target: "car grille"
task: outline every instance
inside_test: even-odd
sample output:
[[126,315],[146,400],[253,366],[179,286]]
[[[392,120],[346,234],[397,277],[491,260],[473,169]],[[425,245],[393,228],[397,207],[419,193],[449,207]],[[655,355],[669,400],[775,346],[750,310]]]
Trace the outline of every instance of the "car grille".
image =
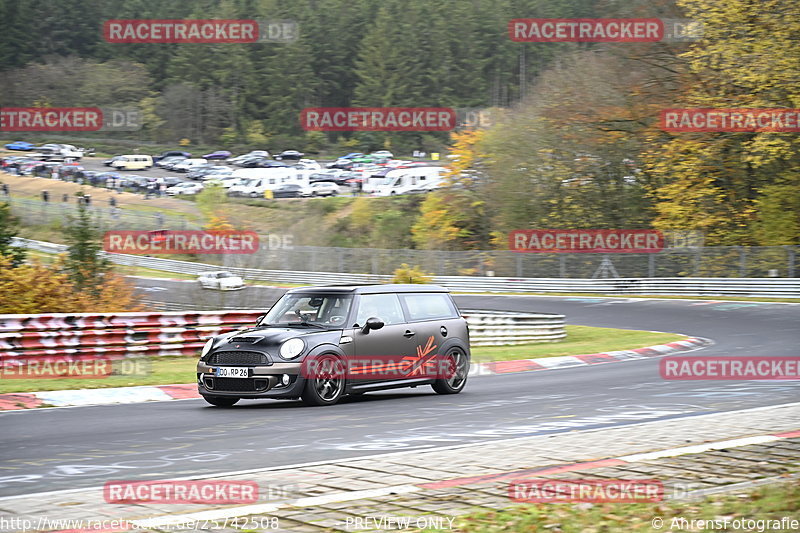
[[264,365],[268,364],[266,355],[258,352],[246,351],[220,351],[211,355],[208,361],[209,365],[243,365],[247,366],[260,365]]
[[[256,392],[265,390],[267,387],[267,381],[264,379],[258,379],[258,380],[250,378],[246,379],[238,378],[223,378],[215,377],[213,383],[213,390],[217,391],[232,392]],[[256,381],[260,382],[257,385]]]

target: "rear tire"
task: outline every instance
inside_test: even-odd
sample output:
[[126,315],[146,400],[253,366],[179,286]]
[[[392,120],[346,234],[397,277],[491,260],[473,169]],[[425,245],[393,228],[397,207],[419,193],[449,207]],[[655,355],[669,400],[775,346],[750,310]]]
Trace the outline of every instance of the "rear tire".
[[447,376],[437,380],[431,385],[434,391],[439,394],[456,394],[462,391],[466,383],[469,366],[469,361],[465,353],[459,348],[451,348],[442,360],[448,362]]
[[220,407],[226,408],[231,407],[238,402],[241,398],[231,397],[226,397],[210,396],[204,395],[203,398],[210,404],[215,406]]

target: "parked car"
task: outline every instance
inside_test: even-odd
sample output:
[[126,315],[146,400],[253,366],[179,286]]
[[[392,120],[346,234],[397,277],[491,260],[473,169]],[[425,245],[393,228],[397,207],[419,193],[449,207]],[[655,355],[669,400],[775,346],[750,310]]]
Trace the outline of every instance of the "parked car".
[[181,157],[187,159],[191,157],[191,153],[183,151],[165,151],[160,154],[153,157],[153,161],[157,163],[158,162],[170,157]]
[[188,182],[182,182],[166,189],[166,193],[171,196],[182,195],[192,195],[197,194],[203,190],[204,186],[200,183]]
[[274,161],[264,157],[256,156],[239,163],[238,167],[239,166],[243,168],[268,168],[287,167],[288,165],[279,161]]
[[285,184],[272,190],[273,198],[295,198],[300,197],[300,193],[302,192],[302,186],[297,184]]
[[355,152],[345,155],[340,157],[339,159],[351,159],[364,156],[366,154]]
[[201,179],[205,176],[212,173],[215,166],[210,164],[206,165],[198,166],[190,170],[186,174],[186,178],[196,180]]
[[198,391],[208,403],[220,407],[231,407],[242,399],[301,399],[309,405],[323,406],[336,404],[345,394],[355,395],[377,390],[430,385],[437,394],[457,394],[465,388],[470,364],[469,332],[466,323],[446,288],[430,285],[386,285],[306,287],[288,290],[267,313],[259,318],[253,328],[224,334],[209,339],[203,348],[197,365]]
[[146,176],[137,176],[129,174],[115,174],[115,176],[119,178],[119,186],[122,188],[131,188],[135,190],[142,190],[146,188],[151,179]]
[[341,158],[329,164],[328,163],[327,168],[331,169],[335,169],[348,170],[352,169],[355,163],[352,159]]
[[131,155],[126,155],[120,156],[109,165],[113,168],[119,170],[146,170],[152,168],[153,164],[152,156],[146,155],[133,154]]
[[381,158],[393,159],[395,157],[394,156],[390,151],[386,150],[381,150],[373,152],[370,155],[374,157]]
[[351,173],[347,171],[339,169],[328,169],[310,174],[309,181],[311,183],[322,181],[331,181],[340,185],[345,183],[347,179],[352,177]]
[[320,164],[316,161],[311,159],[299,159],[293,168],[308,170],[321,170],[322,168]]
[[173,165],[180,163],[188,159],[187,157],[183,156],[169,156],[160,159],[154,163],[156,167],[164,168],[165,169],[170,170]]
[[5,144],[4,147],[8,150],[26,151],[30,151],[34,149],[35,144],[23,141],[16,141],[11,143]]
[[304,155],[304,153],[294,150],[285,150],[275,156],[275,160],[300,160]]
[[203,289],[232,290],[237,290],[245,288],[244,280],[240,277],[226,271],[202,272],[198,277],[198,282]]
[[187,159],[181,162],[171,166],[171,170],[178,172],[187,172],[196,168],[207,165],[209,163],[204,159],[196,158],[194,159]]
[[321,181],[319,182],[312,183],[307,187],[303,187],[299,195],[305,197],[330,196],[336,196],[339,192],[339,186],[335,183],[328,181]]
[[204,159],[209,160],[225,160],[231,157],[232,153],[228,151],[221,150],[213,152],[200,156]]
[[242,162],[248,159],[256,157],[260,157],[269,158],[271,153],[265,150],[255,150],[245,154],[244,154],[228,159],[228,163],[237,165]]
[[233,174],[233,170],[223,166],[220,170],[208,172],[204,174],[201,178],[203,181],[215,179],[220,180]]

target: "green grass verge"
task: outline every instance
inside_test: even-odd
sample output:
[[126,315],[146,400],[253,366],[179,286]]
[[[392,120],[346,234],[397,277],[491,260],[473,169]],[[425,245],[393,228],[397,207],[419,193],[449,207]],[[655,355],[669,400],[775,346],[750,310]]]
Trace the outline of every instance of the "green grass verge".
[[147,359],[148,366],[150,371],[147,375],[114,375],[104,378],[95,379],[91,378],[74,379],[60,378],[38,379],[0,379],[0,393],[44,391],[78,389],[90,389],[150,385],[163,385],[181,383],[193,383],[197,357],[160,357]]
[[[566,340],[554,343],[532,344],[513,346],[483,346],[472,348],[473,361],[495,361],[583,354],[634,348],[674,341],[685,337],[679,335],[644,331],[622,330],[581,326],[567,326],[568,336]],[[194,382],[196,357],[161,357],[149,359],[151,373],[145,376],[112,376],[101,379],[0,379],[0,393],[43,391],[54,390],[102,388],[148,385],[163,385]]]
[[[699,531],[760,531],[779,532],[798,531],[789,527],[764,527],[771,521],[779,521],[784,518],[797,521],[800,517],[800,482],[796,481],[772,484],[754,489],[710,496],[700,501],[686,501],[670,500],[653,504],[551,504],[521,505],[501,511],[481,511],[457,518],[452,531],[463,533],[487,533],[504,532],[508,533],[553,532],[567,533],[634,532],[650,533],[656,531],[680,532]],[[733,528],[736,519],[746,521],[753,520],[752,525],[739,522],[744,527]],[[722,520],[727,518],[729,522],[727,527],[713,520]],[[695,520],[694,527],[689,527],[691,520]],[[704,525],[699,525],[698,520],[706,521]]]
[[472,360],[477,362],[490,361],[504,361],[509,360],[589,354],[631,349],[672,342],[687,338],[681,335],[658,332],[566,325],[567,338],[559,342],[531,344],[511,346],[477,346],[472,348]]

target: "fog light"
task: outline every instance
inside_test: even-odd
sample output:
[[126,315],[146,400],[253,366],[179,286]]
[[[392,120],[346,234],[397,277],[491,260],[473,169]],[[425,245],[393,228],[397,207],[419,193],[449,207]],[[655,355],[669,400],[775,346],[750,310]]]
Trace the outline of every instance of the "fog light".
[[289,384],[290,380],[290,376],[286,374],[283,374],[281,378],[281,384],[285,386]]

